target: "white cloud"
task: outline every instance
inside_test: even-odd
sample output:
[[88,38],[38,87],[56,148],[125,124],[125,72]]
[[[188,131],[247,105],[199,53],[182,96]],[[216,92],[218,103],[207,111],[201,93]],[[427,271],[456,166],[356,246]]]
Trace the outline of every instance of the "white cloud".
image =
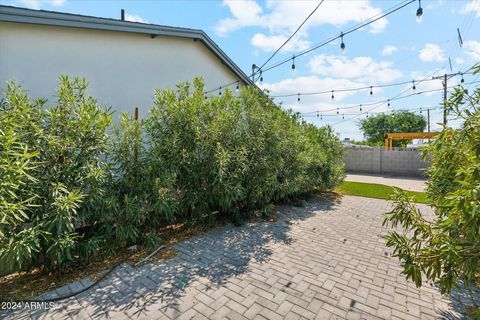
[[466,51],[467,54],[472,58],[477,60],[480,59],[480,41],[469,40],[464,42],[463,47]]
[[262,12],[262,8],[253,0],[238,1],[232,0],[224,0],[223,5],[228,7],[230,11],[233,16],[232,18],[226,18],[219,21],[216,27],[216,32],[221,35],[223,35],[229,32],[248,26],[252,26],[256,25],[259,21],[263,19],[261,16]]
[[471,13],[472,12],[476,13],[476,17],[480,17],[480,0],[472,0],[460,9],[460,13],[465,14]]
[[439,62],[446,61],[447,58],[444,56],[443,51],[438,45],[430,43],[427,43],[424,48],[420,51],[419,57],[422,61],[431,62]]
[[[264,9],[254,0],[239,1],[233,0],[224,0],[223,5],[229,8],[231,16],[220,20],[215,27],[216,33],[223,36],[233,31],[248,27],[258,27],[268,30],[270,34],[263,36],[271,38],[268,42],[278,41],[279,38],[285,38],[298,28],[305,18],[316,6],[319,3],[315,1],[288,1],[268,0]],[[310,18],[302,28],[298,38],[300,42],[302,38],[307,37],[309,28],[318,27],[326,24],[340,27],[350,23],[357,23],[362,22],[382,12],[380,8],[373,7],[368,0],[361,0],[351,1],[347,0],[337,1],[330,1],[326,0]],[[369,26],[369,31],[373,33],[378,33],[383,31],[388,24],[388,19],[382,18]],[[252,38],[252,44],[260,44],[262,50],[266,50],[271,46],[266,46],[259,42],[257,37],[255,43]]]
[[45,6],[45,5],[58,6],[56,7],[62,6],[65,4],[66,0],[17,0],[16,3],[17,3],[21,6],[23,6],[29,8],[38,10]]
[[383,48],[382,53],[382,55],[385,56],[391,55],[396,52],[398,52],[398,48],[392,45],[387,45]]
[[135,22],[143,23],[147,23],[149,22],[145,20],[138,15],[134,15],[126,13],[125,15],[125,19],[126,21]]
[[465,60],[461,58],[456,58],[455,61],[455,63],[461,65],[465,63]]
[[[252,45],[262,50],[267,51],[274,51],[278,48],[284,43],[287,38],[287,36],[280,35],[276,35],[268,36],[260,33],[256,33],[251,40]],[[308,41],[299,39],[298,37],[294,37],[284,46],[282,50],[287,51],[297,51],[307,49],[311,43]]]
[[356,79],[360,81],[370,82],[375,84],[392,82],[402,76],[402,72],[392,68],[392,62],[384,61],[376,62],[370,57],[356,57],[352,59],[342,56],[338,56],[321,54],[312,58],[309,62],[312,73],[320,74],[331,77],[339,78]]
[[429,10],[431,10],[441,6],[444,4],[444,0],[437,0],[436,3],[430,2],[427,4],[425,8]]

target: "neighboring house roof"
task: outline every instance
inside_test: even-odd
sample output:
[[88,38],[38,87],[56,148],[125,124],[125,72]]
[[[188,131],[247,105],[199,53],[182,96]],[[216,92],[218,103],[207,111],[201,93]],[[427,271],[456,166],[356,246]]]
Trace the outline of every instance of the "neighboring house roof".
[[143,23],[104,18],[41,10],[36,10],[0,5],[0,21],[7,22],[23,23],[52,26],[58,26],[99,30],[114,31],[148,34],[153,37],[158,36],[167,36],[183,38],[189,38],[202,43],[226,66],[241,80],[246,84],[250,85],[254,85],[250,78],[235,64],[205,32],[201,30]]

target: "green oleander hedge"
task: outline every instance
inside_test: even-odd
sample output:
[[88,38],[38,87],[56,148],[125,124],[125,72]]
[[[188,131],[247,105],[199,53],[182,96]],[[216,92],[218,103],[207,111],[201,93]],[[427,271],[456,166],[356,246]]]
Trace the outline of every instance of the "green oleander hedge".
[[244,88],[238,96],[227,90],[222,96],[205,99],[203,81],[197,77],[192,83],[179,84],[177,90],[157,90],[154,94],[154,104],[147,117],[137,122],[130,114],[122,114],[119,121],[114,124],[112,111],[101,107],[87,92],[86,80],[61,76],[55,105],[47,106],[45,100],[31,101],[24,90],[14,83],[7,84],[0,112],[0,266],[1,272],[26,269],[40,265],[55,270],[76,261],[85,261],[98,254],[111,254],[127,245],[156,243],[155,229],[167,224],[180,222],[197,223],[210,222],[215,216],[212,212],[217,211],[234,221],[239,222],[275,202],[288,200],[312,191],[332,189],[344,178],[343,148],[330,127],[319,128],[299,121],[292,113],[281,110],[263,93],[253,88]]

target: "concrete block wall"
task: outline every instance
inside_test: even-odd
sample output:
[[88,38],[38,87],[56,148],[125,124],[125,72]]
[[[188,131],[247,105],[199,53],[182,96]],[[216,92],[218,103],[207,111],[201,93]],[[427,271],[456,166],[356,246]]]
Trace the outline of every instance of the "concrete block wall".
[[345,159],[346,170],[349,172],[368,173],[375,174],[386,174],[410,176],[423,176],[425,169],[429,167],[429,163],[423,160],[419,150],[413,149],[399,150],[385,151],[383,147],[362,148],[348,147],[346,149]]

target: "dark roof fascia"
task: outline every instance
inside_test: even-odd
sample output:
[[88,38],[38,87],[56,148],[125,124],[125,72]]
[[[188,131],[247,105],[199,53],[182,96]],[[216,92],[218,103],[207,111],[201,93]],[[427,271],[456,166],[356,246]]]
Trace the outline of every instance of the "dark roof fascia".
[[248,85],[255,85],[252,81],[220,48],[206,33],[201,30],[142,23],[95,17],[73,14],[41,10],[36,10],[0,5],[0,21],[8,22],[55,26],[78,28],[136,33],[147,34],[153,37],[158,36],[164,36],[184,38],[190,38],[194,40],[198,40],[203,44],[226,66],[241,80]]

